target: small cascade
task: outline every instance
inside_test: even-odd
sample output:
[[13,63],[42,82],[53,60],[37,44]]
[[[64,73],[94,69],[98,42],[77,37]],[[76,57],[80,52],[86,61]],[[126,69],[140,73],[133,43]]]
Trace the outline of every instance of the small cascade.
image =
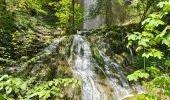
[[74,75],[84,81],[84,82],[81,88],[82,98],[82,100],[108,100],[107,96],[104,92],[104,91],[100,85],[97,81],[98,81],[97,77],[94,71],[95,67],[95,64],[93,64],[92,57],[91,48],[90,50],[89,43],[80,35],[74,35],[74,37],[73,44],[72,44],[70,53],[71,53],[69,60],[69,63],[73,70]]
[[62,37],[59,39],[54,39],[52,43],[53,44],[51,44],[43,50],[46,52],[54,52],[59,44],[65,37],[64,35],[63,37]]
[[37,55],[29,60],[23,64],[21,65],[21,69],[18,70],[21,71],[22,71],[26,69],[26,66],[28,66],[28,64],[35,62],[42,58],[44,58],[50,54],[54,52],[55,52],[56,49],[59,44],[65,37],[64,35],[63,37],[62,37],[58,39],[54,39],[52,43],[41,52]]
[[135,91],[139,94],[145,94],[146,93],[138,81],[136,83],[135,81],[135,86],[133,87]]
[[[132,90],[130,88],[128,81],[126,77],[121,69],[121,68],[118,64],[114,62],[108,57],[100,50],[98,49],[100,55],[103,59],[105,63],[104,68],[105,66],[105,73],[107,77],[106,77],[109,83],[111,88],[112,88],[113,92],[112,93],[115,100],[122,100],[127,97],[134,96],[131,94]],[[111,74],[113,74],[112,70],[115,70],[115,73],[114,74],[118,75],[118,78],[114,78],[116,77]],[[120,79],[120,83],[119,81]],[[122,87],[121,85],[122,83]]]
[[109,57],[107,57],[100,49],[99,52],[105,63],[105,68],[107,72],[108,70],[108,73],[111,73],[111,69],[112,71],[114,69],[120,79],[121,83],[123,87],[129,87],[129,85],[128,81],[126,77],[121,69],[122,69],[121,66],[120,67],[117,63],[113,62]]
[[134,55],[132,51],[132,48],[129,48],[129,49],[131,56],[135,56]]

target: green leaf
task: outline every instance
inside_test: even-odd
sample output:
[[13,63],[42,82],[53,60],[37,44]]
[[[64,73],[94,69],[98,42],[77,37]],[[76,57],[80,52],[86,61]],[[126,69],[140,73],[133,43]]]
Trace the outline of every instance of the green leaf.
[[143,45],[144,47],[148,47],[149,45],[149,43],[150,39],[146,37],[142,37],[138,42],[139,45]]
[[160,51],[156,49],[149,49],[148,51],[142,54],[142,57],[147,57],[145,58],[154,57],[161,59],[163,56],[163,52]]
[[0,94],[0,100],[5,100],[4,96]]
[[129,48],[132,44],[132,41],[129,40],[127,46],[125,47]]
[[30,98],[37,96],[39,93],[40,92],[36,92],[32,94],[27,97]]
[[143,37],[154,38],[154,35],[152,33],[148,32],[144,32],[146,31],[142,32],[141,36]]
[[150,40],[149,45],[153,45],[151,46],[156,45],[156,42],[154,40]]
[[144,48],[142,46],[138,46],[136,49],[137,53],[138,52]]
[[1,82],[4,78],[8,78],[8,75],[3,75],[0,79]]
[[148,72],[147,74],[143,69],[139,70],[138,70],[133,73],[129,75],[127,76],[129,77],[127,77],[129,81],[136,81],[140,78],[148,78],[149,76]]
[[162,43],[168,45],[166,46],[170,47],[170,34],[168,34],[163,38]]
[[79,80],[78,83],[79,86],[81,86],[83,82],[84,81]]
[[146,30],[151,30],[156,27],[160,25],[164,25],[165,24],[162,20],[158,19],[153,19],[149,21],[149,22],[145,27]]
[[12,92],[12,88],[7,86],[6,88],[5,86],[6,93],[9,94]]
[[18,88],[14,88],[14,91],[16,94],[19,93],[20,90]]
[[52,86],[53,85],[53,81],[50,81],[49,84],[49,86]]
[[142,54],[142,57],[144,57],[148,58],[152,56],[153,56],[153,54],[149,52],[146,52]]
[[156,77],[160,75],[160,69],[154,66],[150,66],[152,67],[148,67],[147,70],[147,71],[151,73],[151,76]]
[[22,90],[26,90],[27,86],[27,83],[25,83],[20,86],[20,87]]
[[163,57],[163,52],[160,51],[156,49],[150,49],[151,53],[152,51],[153,57],[156,57],[160,59]]
[[166,60],[165,63],[166,66],[170,67],[170,60]]
[[144,25],[150,21],[151,19],[152,18],[149,18],[145,19],[142,23],[142,25]]
[[63,98],[65,96],[62,94],[60,94],[60,97]]
[[133,34],[129,34],[128,36],[128,40],[137,40],[137,35]]

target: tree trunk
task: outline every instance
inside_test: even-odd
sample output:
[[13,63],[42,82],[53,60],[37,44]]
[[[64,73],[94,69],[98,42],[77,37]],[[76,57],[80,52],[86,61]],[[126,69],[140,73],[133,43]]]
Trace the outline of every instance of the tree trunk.
[[75,0],[72,0],[72,11],[73,15],[72,24],[74,30],[75,22],[74,24],[74,20],[75,16],[74,18],[75,14],[75,8],[74,10]]

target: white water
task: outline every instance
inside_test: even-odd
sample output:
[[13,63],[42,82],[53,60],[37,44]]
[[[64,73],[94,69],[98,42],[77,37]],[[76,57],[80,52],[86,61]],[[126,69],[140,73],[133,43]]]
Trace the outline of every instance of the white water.
[[[70,54],[71,54],[68,61],[69,65],[71,66],[75,77],[77,77],[82,80],[84,81],[84,82],[81,88],[82,100],[109,100],[107,95],[100,84],[98,83],[99,79],[98,79],[96,74],[94,70],[97,68],[100,68],[97,63],[93,60],[91,50],[89,46],[91,45],[80,35],[74,35],[74,37],[72,45],[70,49]],[[108,87],[111,87],[112,91],[112,96],[114,99],[115,100],[122,100],[128,97],[129,97],[133,96],[132,92],[135,91],[137,91],[137,93],[143,93],[138,83],[132,89],[123,71],[121,66],[114,62],[100,50],[98,49],[100,55],[103,59],[105,66],[104,64],[105,71],[102,70],[105,75],[109,85]],[[114,73],[113,71],[114,69]]]
[[[78,35],[74,35],[74,38],[70,53],[71,53],[69,60],[69,63],[73,70],[74,75],[84,81],[84,82],[81,88],[82,98],[82,100],[108,100],[107,96],[104,92],[102,88],[98,82],[97,82],[98,80],[94,71],[95,67],[95,64],[92,63],[92,57],[91,50],[87,41],[82,38],[82,36]],[[75,53],[74,55],[74,51],[75,49]],[[73,59],[74,57],[75,59],[75,60]]]
[[129,49],[131,56],[134,56],[134,54],[131,47],[129,47]]
[[[70,49],[70,56],[68,62],[73,71],[75,77],[77,77],[82,80],[84,81],[84,82],[81,88],[82,100],[110,100],[108,96],[103,89],[103,87],[98,83],[99,81],[96,74],[94,70],[99,67],[95,61],[93,59],[90,47],[89,48],[90,44],[80,35],[74,35],[74,37],[72,45]],[[102,57],[105,65],[105,71],[103,71],[109,84],[110,85],[106,87],[111,87],[112,91],[112,95],[114,99],[115,100],[122,100],[127,97],[134,96],[130,93],[134,90],[135,90],[139,93],[143,93],[143,92],[139,83],[136,83],[136,86],[132,87],[135,88],[132,90],[126,78],[126,77],[121,69],[123,69],[118,64],[114,62],[100,50],[99,49],[99,53]],[[50,54],[56,51],[57,47],[59,44],[65,37],[61,37],[63,38],[53,40],[52,44],[47,47],[43,50],[42,55],[45,53]],[[27,64],[37,59],[39,59],[39,57],[34,57],[24,64],[27,66]],[[34,67],[31,72],[31,73],[35,73],[36,71],[36,67]],[[117,78],[115,78],[113,74],[116,74]],[[115,72],[111,72],[114,68]]]
[[146,93],[142,87],[139,82],[135,82],[135,86],[133,87],[135,91],[139,94],[145,94]]
[[83,29],[88,29],[86,30],[93,29],[97,28],[103,25],[104,24],[104,20],[103,16],[99,15],[98,14],[95,18],[91,18],[89,14],[90,14],[90,7],[93,7],[91,6],[95,7],[97,3],[97,0],[84,0],[84,13],[85,19],[83,27]]
[[63,37],[62,37],[59,39],[54,39],[51,45],[50,45],[43,50],[46,52],[54,52],[59,44],[65,37],[64,35]]
[[[121,69],[121,67],[117,64],[114,62],[108,57],[100,50],[98,50],[101,57],[103,58],[105,64],[104,68],[105,66],[105,74],[108,76],[106,77],[113,91],[112,94],[114,98],[114,100],[122,100],[127,97],[134,96],[131,94],[132,90],[130,88],[128,81],[126,78],[126,77]],[[115,74],[119,77],[117,78],[116,79],[114,75],[113,77],[113,71],[112,73],[113,68],[115,70],[114,74]],[[120,79],[120,83],[119,81]]]

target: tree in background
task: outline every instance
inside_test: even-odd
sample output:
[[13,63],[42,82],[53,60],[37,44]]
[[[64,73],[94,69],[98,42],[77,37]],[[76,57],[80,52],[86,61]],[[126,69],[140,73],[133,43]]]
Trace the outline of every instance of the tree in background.
[[77,4],[74,0],[60,0],[62,1],[54,2],[50,2],[49,5],[53,7],[56,12],[55,13],[56,18],[57,16],[58,22],[56,22],[59,27],[64,28],[73,29],[73,30],[77,28],[80,28],[82,23],[83,23],[83,10],[80,5],[81,4]]
[[105,23],[107,26],[114,25],[119,25],[133,23],[137,23],[143,21],[148,14],[155,9],[156,5],[159,1],[160,0],[115,0],[97,0],[97,5],[90,8],[91,11],[90,16],[93,17],[94,17],[100,14],[101,16],[102,14],[105,18]]

